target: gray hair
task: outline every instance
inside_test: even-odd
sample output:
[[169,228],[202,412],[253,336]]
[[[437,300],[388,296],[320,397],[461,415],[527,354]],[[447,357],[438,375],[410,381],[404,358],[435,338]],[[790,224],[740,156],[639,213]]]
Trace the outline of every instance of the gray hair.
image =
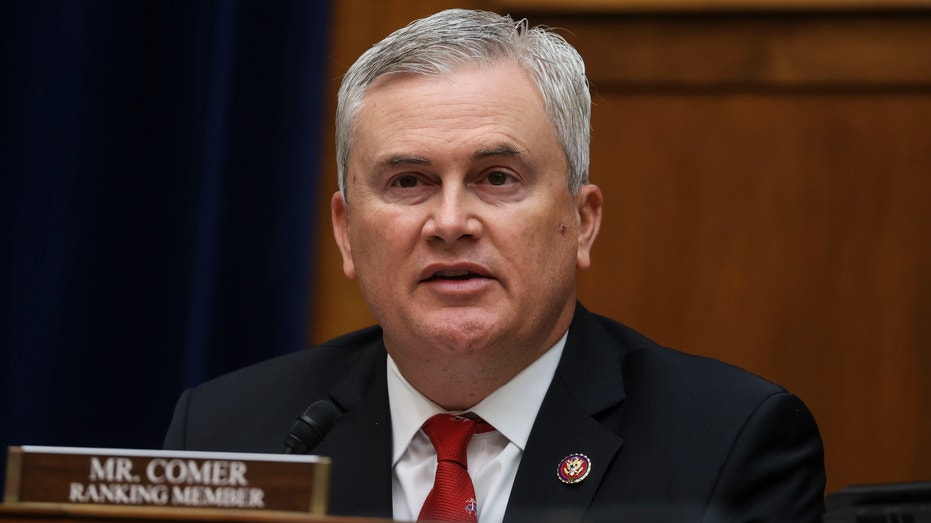
[[336,150],[340,192],[346,197],[348,164],[350,158],[355,120],[363,105],[363,97],[368,86],[383,74],[410,73],[429,76],[441,76],[464,64],[491,64],[501,60],[511,60],[525,69],[541,91],[548,117],[562,145],[568,164],[567,180],[570,193],[576,194],[581,186],[588,183],[591,99],[583,60],[576,50],[561,36],[543,27],[529,27],[526,19],[515,22],[511,17],[485,11],[450,9],[416,21],[396,31],[363,53],[345,74],[339,91],[336,118]]

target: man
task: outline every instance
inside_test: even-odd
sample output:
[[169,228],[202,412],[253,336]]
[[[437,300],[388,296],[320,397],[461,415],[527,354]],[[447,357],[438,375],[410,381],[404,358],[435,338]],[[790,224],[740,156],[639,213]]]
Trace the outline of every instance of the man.
[[[586,269],[602,216],[602,193],[588,182],[590,96],[581,58],[560,36],[487,12],[448,10],[414,23],[386,38],[361,56],[343,79],[337,113],[337,148],[340,190],[332,199],[333,228],[347,277],[355,278],[379,325],[309,349],[236,372],[184,393],[165,441],[168,449],[279,452],[293,420],[314,400],[331,399],[344,413],[313,453],[333,458],[332,514],[483,521],[818,521],[823,510],[823,449],[815,422],[801,401],[776,385],[725,364],[664,349],[622,325],[588,312],[576,300],[576,270]],[[460,464],[468,500],[450,516],[432,511],[451,458],[437,457],[446,444],[430,425],[435,420],[469,427]]]

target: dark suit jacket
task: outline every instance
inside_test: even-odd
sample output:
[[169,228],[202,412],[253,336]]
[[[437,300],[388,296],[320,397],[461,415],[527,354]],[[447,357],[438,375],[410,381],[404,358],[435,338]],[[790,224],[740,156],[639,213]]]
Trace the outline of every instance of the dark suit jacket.
[[[825,481],[822,442],[814,419],[800,399],[761,378],[721,362],[665,349],[630,329],[577,306],[564,353],[534,425],[517,474],[505,516],[506,521],[550,522],[589,521],[703,521],[772,521],[815,522],[821,519]],[[165,440],[166,449],[278,453],[293,422],[311,402],[329,397],[347,412],[313,453],[333,458],[330,514],[391,517],[391,431],[386,376],[386,355],[379,327],[371,327],[336,339],[316,347],[254,365],[203,384],[182,394]],[[590,475],[582,482],[571,486],[558,481],[555,470],[562,459],[572,453],[583,453],[591,459]]]

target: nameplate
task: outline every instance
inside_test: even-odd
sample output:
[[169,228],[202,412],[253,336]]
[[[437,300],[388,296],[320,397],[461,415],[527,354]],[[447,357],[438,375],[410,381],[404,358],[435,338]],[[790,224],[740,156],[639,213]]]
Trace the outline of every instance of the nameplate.
[[54,503],[77,504],[293,511],[325,515],[329,496],[330,458],[316,456],[240,453],[23,446],[9,447],[4,503]]

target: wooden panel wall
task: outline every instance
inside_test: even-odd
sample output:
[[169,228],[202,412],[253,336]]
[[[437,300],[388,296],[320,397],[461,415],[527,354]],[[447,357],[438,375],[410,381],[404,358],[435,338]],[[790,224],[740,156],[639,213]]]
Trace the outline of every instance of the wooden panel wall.
[[[732,362],[780,383],[801,396],[816,414],[826,443],[829,492],[856,483],[931,479],[931,198],[931,11],[916,3],[899,2],[896,11],[861,2],[859,8],[824,9],[803,0],[778,3],[755,2],[753,11],[697,0],[661,1],[657,10],[605,0],[581,2],[550,0],[544,10],[525,0],[460,2],[387,2],[340,0],[334,17],[333,82],[364,48],[408,21],[447,6],[481,7],[528,17],[532,23],[559,27],[586,59],[594,91],[592,181],[604,189],[607,211],[591,269],[580,276],[580,296],[589,308],[629,324],[665,344]],[[329,202],[321,198],[319,254],[309,339],[319,341],[372,322],[355,285],[343,278],[329,226]],[[336,189],[332,139],[323,145],[327,197]]]

